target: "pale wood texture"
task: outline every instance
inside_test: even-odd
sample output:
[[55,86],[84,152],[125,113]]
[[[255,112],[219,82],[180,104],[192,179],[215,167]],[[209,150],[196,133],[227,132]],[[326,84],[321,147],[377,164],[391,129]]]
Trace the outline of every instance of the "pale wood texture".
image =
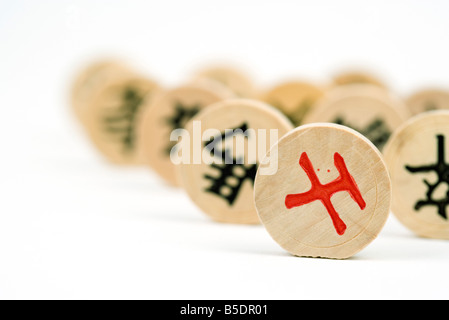
[[[446,204],[449,200],[449,179],[448,175],[449,169],[448,163],[449,155],[449,111],[432,111],[416,116],[411,119],[395,132],[385,149],[385,159],[389,168],[393,189],[392,211],[403,224],[420,236],[432,238],[449,239],[449,221],[446,215]],[[431,201],[426,205],[419,205],[421,201]],[[437,202],[441,203],[442,208],[440,209]]]
[[370,85],[363,84],[359,85],[349,85],[337,87],[327,92],[325,96],[319,101],[314,109],[304,118],[304,123],[325,122],[335,123],[347,126],[358,131],[363,134],[368,138],[381,150],[394,130],[397,128],[409,118],[409,113],[404,103],[395,96],[383,89]]
[[256,89],[254,84],[251,78],[245,73],[243,71],[231,66],[220,65],[216,65],[201,69],[194,75],[193,80],[203,79],[207,79],[215,81],[224,86],[228,88],[234,93],[236,97],[247,98],[253,98],[256,93]]
[[[238,153],[237,142],[223,147],[231,149],[235,158],[244,157],[244,166],[227,165],[226,168],[231,168],[232,176],[228,177],[224,183],[219,184],[217,191],[225,195],[230,193],[229,187],[235,188],[237,194],[233,202],[228,201],[216,193],[206,191],[215,183],[210,179],[204,177],[208,176],[216,178],[221,177],[221,172],[207,163],[195,164],[182,164],[177,167],[182,186],[195,204],[215,221],[231,223],[255,224],[259,222],[254,203],[253,194],[253,182],[258,164],[251,163],[250,158],[261,160],[256,156],[260,149],[250,151],[246,147]],[[210,129],[215,129],[222,133],[227,129],[239,128],[243,125],[254,131],[244,138],[245,144],[257,142],[263,150],[263,156],[270,148],[269,130],[276,129],[279,138],[293,128],[290,121],[276,109],[260,101],[245,99],[229,99],[212,105],[192,119],[186,127],[190,136],[190,145],[192,154],[195,142],[193,132],[193,121],[201,121],[201,134]],[[245,178],[240,184],[238,179],[246,173],[253,172],[252,178]],[[263,143],[262,133],[257,130],[266,130],[267,140]],[[237,140],[243,136],[235,136]]]
[[406,99],[406,103],[412,115],[416,115],[426,111],[439,110],[449,109],[449,91],[441,89],[434,88],[432,89],[427,89],[418,91],[414,93]]
[[304,118],[314,107],[316,102],[322,97],[324,93],[323,89],[316,85],[310,83],[299,81],[290,81],[279,84],[270,89],[261,96],[261,100],[277,108],[286,115],[297,126],[302,124]]
[[387,86],[376,76],[367,72],[363,71],[344,71],[346,72],[341,72],[337,74],[333,77],[333,86],[339,86],[357,84],[369,84],[377,86],[381,88],[386,88]]
[[116,81],[116,80],[134,73],[126,65],[121,62],[113,60],[103,60],[99,61],[96,61],[88,65],[77,74],[71,88],[71,106],[74,114],[83,125],[85,124],[85,114],[92,100],[101,89],[108,85],[108,83]]
[[172,186],[180,186],[175,171],[175,167],[170,158],[170,149],[176,144],[170,141],[170,135],[173,130],[184,127],[187,122],[197,113],[203,109],[214,103],[233,96],[232,92],[225,90],[220,86],[210,85],[205,85],[206,81],[201,81],[179,87],[168,91],[156,98],[143,116],[140,134],[142,141],[142,152],[141,157],[145,162],[149,166],[163,179]]
[[[299,256],[343,259],[348,258],[357,253],[375,239],[383,227],[389,214],[391,190],[387,169],[379,152],[370,141],[355,131],[346,127],[333,124],[322,123],[300,126],[282,138],[277,145],[278,172],[273,175],[260,175],[261,166],[256,177],[255,188],[255,201],[258,213],[262,222],[271,236],[279,245],[292,254]],[[330,196],[321,191],[320,195],[329,198],[333,207],[346,226],[344,233],[339,235],[328,211],[321,200],[317,200],[288,209],[286,203],[286,196],[308,192],[312,186],[310,178],[299,162],[304,153],[309,159],[314,172],[322,185],[332,182],[340,176],[335,163],[335,154],[338,153],[343,159],[348,171],[357,187],[366,205],[363,209],[347,191],[337,192]],[[277,148],[273,148],[268,155],[269,157]],[[352,179],[342,179],[347,182]]]

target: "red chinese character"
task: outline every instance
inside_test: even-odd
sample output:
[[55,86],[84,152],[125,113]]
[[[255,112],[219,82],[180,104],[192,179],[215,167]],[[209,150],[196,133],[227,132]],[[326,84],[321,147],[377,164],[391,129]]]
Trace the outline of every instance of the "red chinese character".
[[333,195],[338,192],[344,191],[348,192],[351,197],[359,206],[363,211],[366,206],[365,202],[354,179],[349,173],[343,158],[339,153],[334,153],[334,164],[340,174],[338,178],[327,184],[321,184],[315,172],[312,164],[305,151],[300,158],[299,163],[311,181],[312,186],[310,190],[304,193],[287,195],[285,199],[285,204],[288,210],[289,209],[307,204],[317,200],[321,201],[327,210],[331,218],[336,231],[339,235],[343,235],[347,229],[346,225],[341,219],[339,215],[334,208],[330,200]]

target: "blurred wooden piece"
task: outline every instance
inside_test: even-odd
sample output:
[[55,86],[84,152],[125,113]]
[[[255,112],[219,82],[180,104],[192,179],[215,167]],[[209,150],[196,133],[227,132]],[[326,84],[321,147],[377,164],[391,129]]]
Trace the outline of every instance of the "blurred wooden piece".
[[373,85],[349,85],[337,87],[327,92],[325,96],[319,101],[314,109],[304,119],[304,123],[327,122],[345,125],[358,131],[370,139],[381,151],[392,132],[408,119],[409,115],[408,111],[402,101],[385,90],[374,86]]
[[151,105],[143,117],[140,133],[142,140],[142,152],[141,157],[147,165],[154,169],[156,173],[168,183],[173,186],[179,185],[175,171],[175,167],[170,158],[170,152],[176,142],[170,141],[171,132],[177,129],[184,128],[185,124],[197,113],[208,106],[214,103],[234,96],[232,92],[221,86],[211,85],[206,85],[208,81],[198,81],[168,91],[158,97]]
[[71,92],[71,105],[73,112],[80,122],[84,125],[85,116],[84,116],[93,99],[97,95],[99,91],[110,83],[115,81],[123,77],[132,75],[134,73],[126,65],[119,61],[111,60],[101,60],[92,63],[83,68],[75,78],[75,80],[72,85]]
[[343,259],[348,258],[360,251],[378,236],[389,215],[391,192],[387,169],[378,150],[365,137],[353,130],[339,125],[322,123],[300,126],[283,137],[268,155],[278,160],[278,171],[273,175],[264,175],[260,174],[263,164],[259,167],[255,184],[255,202],[260,219],[274,240],[290,253],[299,256]]
[[[259,161],[258,152],[264,156],[274,142],[293,128],[291,122],[277,110],[260,101],[245,99],[229,99],[210,106],[205,110],[196,115],[186,127],[189,134],[190,144],[190,164],[179,164],[178,169],[181,184],[195,204],[214,220],[220,222],[254,224],[259,222],[254,203],[253,195],[254,179]],[[193,163],[194,148],[198,150],[198,146],[206,151],[208,162]],[[212,129],[216,132],[211,136],[206,136],[203,142],[203,135]],[[195,135],[195,128],[200,123],[200,131]],[[270,130],[276,131],[276,136],[270,136]],[[252,150],[250,145],[255,146]]]
[[367,72],[361,71],[345,71],[347,72],[342,72],[338,74],[333,77],[333,82],[334,86],[340,86],[356,84],[368,84],[377,86],[385,89],[386,85],[379,79],[375,76]]
[[142,114],[161,89],[154,81],[139,76],[128,74],[122,74],[121,78],[117,76],[114,80],[110,79],[90,100],[83,111],[83,120],[85,123],[88,134],[95,145],[108,160],[116,164],[129,165],[137,165],[142,163],[140,156],[140,150],[141,146],[139,132],[139,128]]
[[294,81],[290,82],[286,82],[278,85],[271,89],[260,98],[267,103],[277,108],[282,112],[293,122],[295,126],[302,124],[304,118],[314,107],[317,100],[321,98],[324,93],[322,89],[312,84],[304,82]]
[[231,90],[235,95],[236,97],[249,98],[253,98],[255,95],[255,87],[253,82],[248,75],[234,67],[226,66],[214,66],[212,67],[204,68],[195,74],[193,80],[209,79],[215,81]]
[[440,110],[449,109],[449,91],[444,90],[440,89],[427,89],[416,92],[406,99],[406,103],[412,115],[416,115],[425,112],[435,110]]
[[389,168],[393,189],[392,211],[395,215],[404,225],[417,234],[424,237],[443,239],[449,239],[449,220],[447,212],[449,203],[449,111],[432,111],[414,117],[395,132],[385,149],[385,159]]

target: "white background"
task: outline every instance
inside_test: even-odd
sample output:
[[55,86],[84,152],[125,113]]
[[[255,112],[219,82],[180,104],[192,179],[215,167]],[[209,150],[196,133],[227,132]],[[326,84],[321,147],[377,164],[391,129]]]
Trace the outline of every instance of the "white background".
[[168,188],[148,169],[124,169],[108,165],[90,144],[69,111],[68,90],[74,75],[84,63],[104,54],[129,60],[135,67],[169,87],[180,84],[203,63],[223,60],[238,63],[250,73],[259,86],[268,86],[286,78],[297,77],[313,81],[326,81],[333,73],[350,66],[360,66],[381,76],[399,95],[406,95],[418,88],[433,85],[449,87],[449,34],[449,1],[378,0],[374,1],[243,1],[172,0],[156,1],[14,1],[0,0],[0,297],[38,299],[331,299],[449,298],[449,242],[417,238],[392,216],[375,242],[351,259],[343,261],[292,257],[283,251],[260,226],[234,226],[213,223],[193,205],[182,191]]

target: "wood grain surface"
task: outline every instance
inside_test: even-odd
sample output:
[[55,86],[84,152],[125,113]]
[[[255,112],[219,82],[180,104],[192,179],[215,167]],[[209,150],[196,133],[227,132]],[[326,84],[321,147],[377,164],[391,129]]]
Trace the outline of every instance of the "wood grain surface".
[[340,125],[323,123],[300,126],[279,140],[277,148],[279,168],[275,175],[262,175],[258,172],[255,185],[255,200],[258,213],[262,222],[274,240],[282,247],[293,255],[302,256],[342,259],[350,257],[361,250],[376,238],[386,221],[389,214],[391,191],[387,169],[378,150],[364,137],[356,131]]

